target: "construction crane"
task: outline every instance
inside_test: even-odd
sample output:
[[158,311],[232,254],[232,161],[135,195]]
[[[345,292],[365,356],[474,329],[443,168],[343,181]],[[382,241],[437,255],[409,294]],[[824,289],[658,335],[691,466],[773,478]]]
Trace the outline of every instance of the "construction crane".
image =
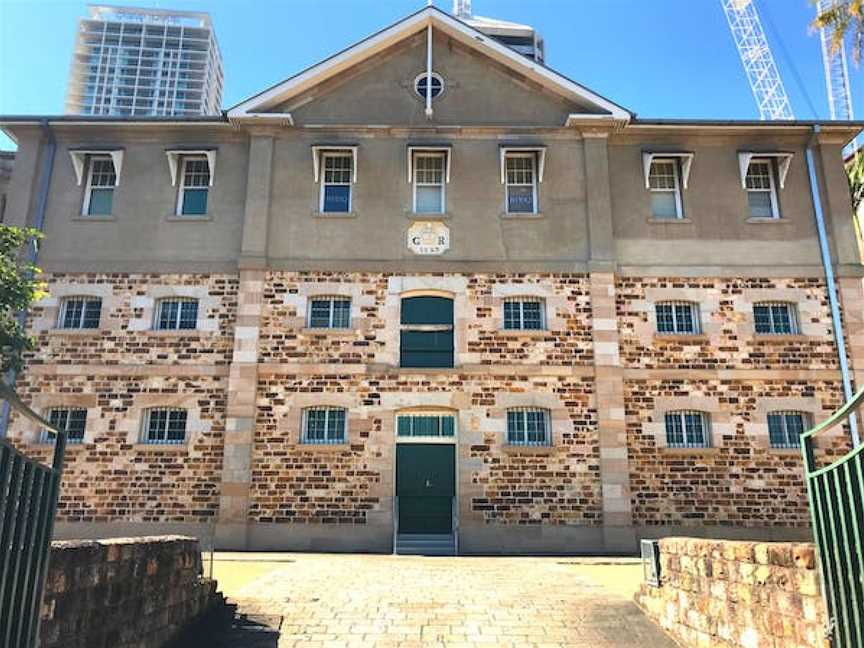
[[[832,34],[829,29],[822,27],[820,31],[821,50],[822,54],[830,118],[838,120],[854,120],[854,115],[845,44],[841,42],[838,48],[834,50],[832,40]],[[816,8],[819,15],[831,9],[837,4],[837,0],[818,0]],[[858,138],[855,138],[846,149],[858,153]]]
[[721,0],[722,5],[762,120],[794,120],[794,114],[782,80],[770,49],[753,0]]

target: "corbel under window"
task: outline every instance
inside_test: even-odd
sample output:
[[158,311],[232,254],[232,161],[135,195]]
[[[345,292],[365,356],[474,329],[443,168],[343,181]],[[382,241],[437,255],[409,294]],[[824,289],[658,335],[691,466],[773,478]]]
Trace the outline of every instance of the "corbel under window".
[[211,148],[207,149],[170,149],[166,150],[166,154],[168,161],[171,178],[172,186],[176,186],[180,169],[180,162],[183,157],[194,156],[203,156],[207,158],[209,173],[209,186],[213,186],[215,175],[215,165],[216,149]]
[[683,188],[687,189],[691,169],[694,156],[693,152],[674,152],[653,151],[642,153],[644,181],[646,189],[650,189],[649,177],[653,160],[657,158],[677,158],[680,163],[681,178]]
[[415,153],[443,153],[445,161],[445,182],[450,183],[451,157],[452,146],[448,145],[417,145],[408,145],[407,150],[407,181],[410,185],[413,181],[413,169]]
[[764,152],[742,151],[738,153],[740,177],[742,189],[747,189],[746,180],[752,159],[767,158],[772,158],[776,159],[778,179],[780,188],[784,188],[787,174],[794,154],[789,152]]
[[344,145],[334,144],[332,145],[313,145],[311,148],[312,154],[314,182],[318,184],[321,174],[321,167],[322,153],[327,152],[337,153],[344,152],[350,152],[352,157],[352,183],[357,183],[357,157],[358,145]]
[[69,151],[76,177],[77,185],[81,186],[84,180],[87,156],[110,156],[114,167],[115,179],[114,185],[119,186],[120,182],[124,153],[123,149],[102,148],[104,149],[73,149]]
[[542,183],[544,175],[545,166],[546,146],[526,145],[527,146],[514,145],[502,145],[499,149],[500,175],[501,184],[506,184],[506,162],[507,156],[511,154],[530,153],[535,153],[537,160],[537,180]]

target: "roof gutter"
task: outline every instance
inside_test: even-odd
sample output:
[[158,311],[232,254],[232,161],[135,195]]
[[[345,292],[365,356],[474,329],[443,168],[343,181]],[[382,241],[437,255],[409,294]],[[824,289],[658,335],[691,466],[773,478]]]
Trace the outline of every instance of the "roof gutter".
[[[39,184],[37,192],[33,226],[40,231],[44,230],[44,225],[49,191],[52,178],[56,151],[56,141],[48,119],[42,119],[40,124],[46,137],[46,142],[43,153]],[[0,411],[0,438],[7,437],[11,407],[9,399],[4,399]],[[35,264],[38,258],[38,242],[33,239],[27,249],[25,256],[26,261]],[[4,377],[5,384],[10,387],[14,387],[18,372],[11,370]],[[17,313],[16,319],[20,326],[25,327],[27,316],[27,312],[23,310]]]
[[[834,334],[840,367],[844,399],[848,404],[853,398],[853,390],[845,344],[844,332],[841,318],[832,261],[826,231],[820,193],[815,166],[813,151],[813,142],[821,131],[821,126],[817,124],[812,127],[813,135],[807,145],[805,154],[811,193],[822,261],[825,276]],[[861,443],[858,426],[857,416],[853,412],[848,419],[853,447],[858,447]]]

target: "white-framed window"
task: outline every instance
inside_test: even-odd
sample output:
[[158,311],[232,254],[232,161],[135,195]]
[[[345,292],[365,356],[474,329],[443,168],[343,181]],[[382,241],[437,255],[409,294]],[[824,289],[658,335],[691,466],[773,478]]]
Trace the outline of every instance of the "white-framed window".
[[[47,417],[48,421],[53,427],[65,430],[67,434],[67,443],[83,443],[86,426],[87,410],[83,408],[71,408],[63,407],[49,409]],[[42,443],[54,443],[55,436],[43,428],[40,439]]]
[[655,311],[658,334],[696,335],[701,332],[698,303],[684,301],[668,301],[655,304]]
[[198,302],[195,298],[175,297],[158,300],[155,311],[154,328],[158,330],[193,330],[197,328]]
[[507,410],[507,443],[511,445],[532,446],[551,446],[551,432],[550,415],[548,410],[539,408],[527,408],[511,408]]
[[447,438],[455,436],[455,416],[451,413],[425,412],[413,412],[397,415],[397,436],[405,438],[414,437],[426,437]]
[[505,330],[542,330],[546,328],[545,306],[544,299],[537,297],[512,297],[505,299],[503,306],[503,326]]
[[795,335],[799,333],[798,319],[795,307],[792,303],[784,302],[761,302],[753,305],[754,325],[756,334],[779,335]]
[[187,410],[180,408],[151,408],[144,411],[142,422],[141,442],[147,444],[182,444],[186,442]]
[[353,156],[351,152],[331,151],[321,152],[322,173],[319,210],[323,213],[350,213],[352,206],[352,200]]
[[710,447],[709,427],[710,423],[708,414],[704,412],[687,410],[666,412],[665,417],[665,426],[667,447],[673,448]]
[[446,154],[442,152],[414,152],[413,176],[413,212],[418,213],[444,213],[446,209],[445,178]]
[[750,160],[745,179],[749,212],[750,218],[779,218],[780,216],[776,184],[775,164],[772,158],[754,158]]
[[350,312],[351,302],[350,298],[342,296],[317,296],[309,299],[308,327],[313,328],[350,328]]
[[61,299],[58,320],[58,329],[95,329],[99,327],[102,302],[100,297],[81,296],[72,296]]
[[431,98],[434,99],[441,95],[444,90],[445,84],[444,79],[437,73],[431,72],[431,85],[429,82],[429,76],[425,71],[414,78],[414,91],[421,99],[425,100],[428,92],[426,88],[431,88]]
[[347,413],[344,408],[330,407],[311,407],[303,410],[303,416],[301,442],[311,444],[339,444],[347,442],[346,426],[347,420]]
[[82,212],[83,216],[107,216],[112,214],[113,196],[116,183],[116,174],[113,160],[110,155],[88,155],[87,160],[87,177]]
[[683,217],[679,163],[678,158],[663,158],[657,157],[652,159],[648,180],[651,199],[652,217],[658,219],[679,219]]
[[201,216],[207,214],[209,188],[210,184],[210,173],[209,162],[206,156],[186,155],[181,157],[180,170],[180,184],[177,201],[177,215]]
[[770,446],[774,448],[799,448],[801,435],[809,428],[810,418],[808,414],[798,411],[774,411],[767,414]]
[[537,190],[537,174],[536,169],[537,158],[536,153],[532,152],[519,153],[515,152],[508,152],[505,157],[506,213],[537,213],[538,209]]

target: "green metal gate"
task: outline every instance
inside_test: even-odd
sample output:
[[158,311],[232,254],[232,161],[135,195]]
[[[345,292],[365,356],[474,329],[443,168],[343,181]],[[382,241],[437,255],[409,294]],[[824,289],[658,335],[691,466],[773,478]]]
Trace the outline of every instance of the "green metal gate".
[[0,397],[6,398],[14,408],[55,435],[55,445],[52,466],[47,466],[24,455],[4,439],[0,439],[0,648],[33,648],[37,642],[41,602],[47,570],[53,526],[59,493],[66,439],[65,433],[54,428],[25,405],[5,385],[0,385]]
[[847,404],[828,419],[802,435],[802,451],[804,456],[806,481],[815,537],[821,566],[822,586],[828,614],[828,630],[833,648],[861,648],[864,644],[864,452],[863,444],[828,466],[816,468],[813,444],[816,435],[845,421],[864,403],[864,388]]

